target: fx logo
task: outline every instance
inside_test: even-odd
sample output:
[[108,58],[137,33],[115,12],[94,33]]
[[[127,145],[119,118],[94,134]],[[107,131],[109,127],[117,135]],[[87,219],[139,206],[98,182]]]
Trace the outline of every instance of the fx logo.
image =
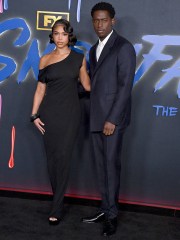
[[63,12],[57,12],[41,11],[37,11],[37,24],[36,26],[37,30],[51,30],[52,25],[53,27],[54,22],[62,18],[68,20],[69,22],[69,13]]

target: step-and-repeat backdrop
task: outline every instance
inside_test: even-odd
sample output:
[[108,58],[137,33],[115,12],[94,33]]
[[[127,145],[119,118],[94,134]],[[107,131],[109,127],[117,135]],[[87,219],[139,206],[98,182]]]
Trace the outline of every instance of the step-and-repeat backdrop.
[[[116,22],[115,29],[123,36],[129,39],[135,47],[137,58],[137,67],[134,81],[133,94],[132,122],[125,135],[122,158],[121,190],[119,198],[122,202],[180,208],[180,149],[179,145],[180,139],[180,115],[179,111],[180,97],[180,16],[179,12],[180,6],[179,0],[161,0],[157,1],[141,0],[114,0],[110,1],[116,9]],[[97,38],[93,30],[90,13],[92,6],[98,1],[92,0],[33,0],[29,1],[19,0],[0,0],[0,7],[0,189],[35,192],[51,194],[51,190],[47,170],[45,152],[41,135],[29,121],[33,97],[37,82],[39,57],[53,50],[54,46],[49,44],[49,35],[52,24],[59,18],[65,18],[70,20],[78,39],[74,50],[84,52],[88,63],[88,53],[91,46],[96,42]],[[81,125],[73,154],[71,173],[67,195],[88,198],[100,198],[97,186],[97,179],[90,142],[89,123],[89,97],[85,96],[81,100],[82,114]]]

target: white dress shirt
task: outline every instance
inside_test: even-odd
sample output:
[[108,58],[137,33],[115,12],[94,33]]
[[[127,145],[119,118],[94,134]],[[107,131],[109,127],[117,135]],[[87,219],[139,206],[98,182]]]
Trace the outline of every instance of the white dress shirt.
[[102,41],[101,42],[99,38],[99,43],[96,50],[96,58],[98,62],[101,53],[103,49],[109,38],[113,32],[113,29],[110,34],[109,32],[109,35]]

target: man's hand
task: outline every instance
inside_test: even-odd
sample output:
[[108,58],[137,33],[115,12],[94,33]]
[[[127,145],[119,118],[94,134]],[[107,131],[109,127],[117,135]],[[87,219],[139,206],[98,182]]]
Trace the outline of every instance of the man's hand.
[[116,126],[113,124],[109,122],[105,122],[103,132],[106,136],[108,136],[113,134]]
[[44,123],[39,119],[41,118],[38,118],[34,120],[34,122],[35,126],[39,129],[42,134],[44,135],[45,131],[45,129],[41,126],[44,126]]

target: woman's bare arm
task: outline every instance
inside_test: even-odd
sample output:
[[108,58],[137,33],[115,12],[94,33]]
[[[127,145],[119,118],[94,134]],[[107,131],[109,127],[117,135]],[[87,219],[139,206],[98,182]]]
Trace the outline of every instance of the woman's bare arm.
[[84,57],[82,65],[80,69],[79,78],[80,76],[80,81],[86,91],[90,91],[91,89],[90,83],[90,79],[88,74],[87,72],[86,61]]

